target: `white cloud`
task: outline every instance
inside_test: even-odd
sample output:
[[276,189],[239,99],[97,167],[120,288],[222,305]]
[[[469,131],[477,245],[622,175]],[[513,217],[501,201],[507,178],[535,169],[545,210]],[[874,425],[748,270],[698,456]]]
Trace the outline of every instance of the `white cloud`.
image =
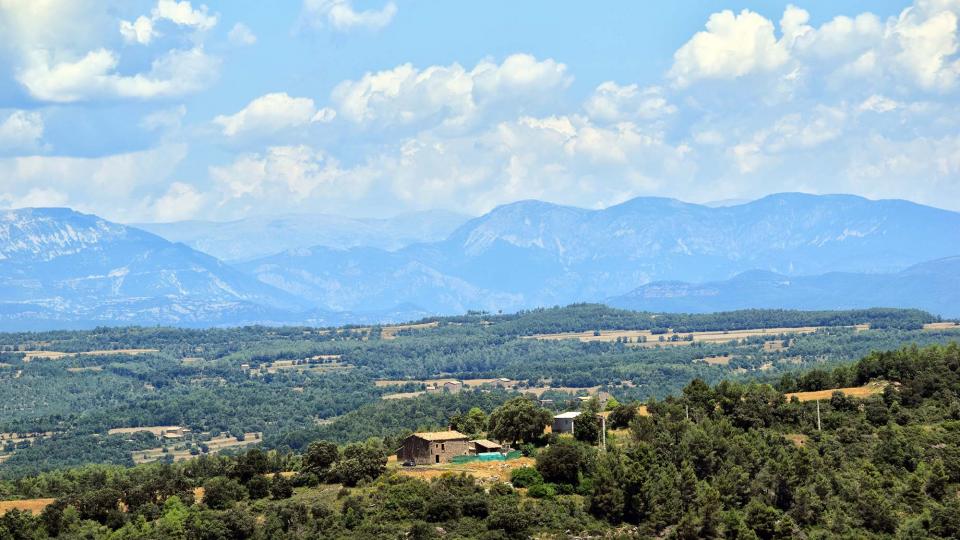
[[67,206],[83,211],[96,213],[108,218],[123,221],[136,221],[152,214],[143,201],[151,199],[151,193],[159,187],[166,189],[170,176],[186,156],[187,148],[181,144],[171,144],[147,150],[93,158],[57,156],[32,156],[0,158],[0,200],[9,205],[41,204]]
[[219,184],[227,202],[231,199],[243,199],[256,201],[260,204],[268,205],[272,204],[289,206],[298,203],[319,192],[331,196],[338,196],[344,192],[343,173],[337,162],[322,152],[305,145],[269,147],[264,154],[255,153],[243,155],[227,166],[210,167],[210,176]]
[[131,43],[148,44],[156,37],[161,35],[154,30],[153,20],[145,16],[140,16],[132,22],[124,20],[120,21],[120,32],[126,42]]
[[196,217],[204,204],[206,198],[191,185],[180,182],[173,182],[165,194],[151,204],[152,221],[163,222],[179,221]]
[[157,24],[163,21],[169,21],[180,27],[186,27],[201,31],[212,29],[217,24],[217,15],[207,15],[208,8],[204,4],[195,10],[189,1],[158,0],[157,5],[152,9],[150,18],[142,15],[132,21],[120,20],[120,32],[126,42],[147,45],[155,38],[161,35],[155,28]]
[[879,113],[883,113],[892,111],[898,108],[899,104],[895,101],[878,94],[873,94],[866,99],[857,107],[860,112],[867,111]]
[[228,38],[232,44],[240,46],[251,45],[255,44],[257,41],[257,37],[249,27],[243,23],[237,22],[232,28],[228,34]]
[[203,31],[213,28],[217,23],[218,17],[215,15],[208,15],[208,9],[206,5],[202,5],[198,8],[194,9],[189,1],[162,0],[158,0],[157,6],[152,11],[153,20],[168,20],[178,25],[191,27]]
[[0,193],[0,208],[31,208],[54,207],[63,207],[69,205],[69,198],[66,194],[54,189],[46,188],[32,188],[23,195],[19,196],[7,193]]
[[140,126],[149,131],[164,130],[176,130],[180,128],[182,121],[186,114],[186,107],[182,105],[172,107],[158,110],[145,116],[140,122]]
[[500,113],[511,110],[510,104],[544,102],[544,96],[565,88],[571,81],[565,65],[550,59],[539,61],[531,55],[515,54],[508,57],[499,65],[489,60],[481,61],[469,72],[457,63],[447,66],[433,66],[420,70],[407,63],[389,70],[365,74],[360,80],[341,82],[332,93],[332,98],[340,116],[355,124],[385,126],[414,124],[426,121],[451,127],[464,125],[474,121],[481,111],[491,112],[492,105],[498,105]]
[[641,88],[635,84],[622,86],[609,80],[599,85],[585,103],[584,108],[591,118],[603,121],[644,120],[650,120],[673,114],[677,111],[677,107],[669,103],[662,89],[657,87]]
[[204,88],[216,77],[219,66],[219,60],[206,54],[200,46],[189,50],[173,50],[154,60],[150,71],[133,75],[123,75],[117,72],[118,59],[114,52],[104,49],[95,50],[76,60],[55,62],[47,51],[34,51],[28,58],[28,66],[16,73],[17,80],[37,99],[63,103],[99,99],[124,98],[146,99],[184,95]]
[[4,116],[0,112],[0,153],[13,152],[30,152],[38,150],[41,146],[41,141],[44,131],[44,123],[42,115],[38,112],[15,110]]
[[213,121],[221,126],[223,134],[230,137],[253,133],[260,135],[275,133],[290,128],[302,126],[312,122],[330,122],[336,114],[327,108],[318,110],[310,98],[294,98],[285,93],[269,93],[253,100],[244,108],[235,114],[217,116]]
[[353,7],[351,0],[304,0],[302,17],[307,24],[317,28],[329,26],[338,31],[347,31],[357,28],[364,28],[370,30],[379,30],[389,25],[398,11],[396,4],[390,0],[380,9],[374,9],[358,11]]
[[710,15],[704,31],[699,32],[676,51],[668,77],[677,87],[686,88],[698,81],[711,79],[730,80],[757,74],[767,74],[796,82],[805,76],[822,77],[834,88],[847,89],[865,81],[885,82],[891,87],[903,92],[905,83],[926,91],[944,92],[955,88],[960,75],[959,45],[957,35],[960,3],[955,0],[917,0],[915,4],[883,22],[877,15],[867,12],[851,16],[838,16],[818,27],[809,26],[809,13],[799,8],[788,5],[780,21],[781,37],[776,36],[773,22],[752,11],[744,10],[737,15],[728,10]]
[[711,15],[706,24],[706,30],[697,33],[674,54],[674,63],[667,76],[678,86],[683,87],[702,79],[732,79],[756,72],[772,71],[784,65],[789,60],[789,53],[785,45],[775,37],[773,22],[745,8],[739,15],[727,10]]

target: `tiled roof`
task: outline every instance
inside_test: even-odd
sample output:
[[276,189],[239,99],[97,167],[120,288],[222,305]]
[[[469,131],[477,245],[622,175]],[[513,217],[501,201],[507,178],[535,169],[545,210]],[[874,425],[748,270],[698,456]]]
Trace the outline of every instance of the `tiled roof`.
[[415,433],[413,436],[429,441],[442,441],[447,440],[468,439],[467,435],[465,435],[457,431],[443,431],[441,432],[427,432]]
[[498,443],[489,440],[483,439],[479,439],[470,441],[471,442],[484,447],[501,447],[502,445]]

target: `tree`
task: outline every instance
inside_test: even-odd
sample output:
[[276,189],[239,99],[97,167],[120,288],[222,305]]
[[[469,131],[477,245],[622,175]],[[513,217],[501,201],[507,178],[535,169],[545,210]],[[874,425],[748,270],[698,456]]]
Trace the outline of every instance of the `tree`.
[[478,407],[473,407],[465,414],[457,413],[451,417],[450,424],[453,429],[473,437],[480,436],[487,426],[487,417],[483,410]]
[[517,441],[530,442],[536,441],[542,437],[545,426],[550,423],[552,416],[549,411],[540,407],[530,399],[526,397],[516,397],[506,402],[491,413],[488,423],[490,436],[503,441],[509,441],[511,445],[515,445]]
[[322,440],[311,442],[303,456],[303,470],[320,476],[328,470],[339,458],[339,450],[336,444]]
[[608,418],[608,424],[611,429],[623,429],[628,427],[630,423],[638,414],[639,404],[635,403],[617,405],[611,412]]
[[277,473],[273,475],[273,478],[270,487],[270,493],[273,499],[278,500],[290,498],[293,494],[294,490],[291,482],[281,474]]
[[386,468],[387,458],[386,452],[381,442],[376,439],[371,439],[363,443],[356,443],[348,445],[344,450],[342,459],[335,464],[332,470],[333,476],[339,481],[348,486],[354,486],[362,480],[372,480],[382,475]]
[[575,419],[574,430],[574,435],[577,440],[591,444],[598,444],[599,442],[601,427],[601,422],[598,415],[599,409],[599,402],[595,396],[584,404],[580,415]]
[[216,509],[224,509],[229,507],[235,502],[243,499],[248,493],[241,484],[233,479],[219,476],[208,479],[203,485],[204,489],[203,501],[209,508]]
[[592,468],[594,449],[581,443],[567,439],[561,439],[538,454],[536,460],[536,467],[546,481],[561,484],[578,485],[580,474],[587,472]]
[[259,475],[250,479],[246,484],[246,488],[251,499],[261,499],[270,495],[270,481],[265,476]]

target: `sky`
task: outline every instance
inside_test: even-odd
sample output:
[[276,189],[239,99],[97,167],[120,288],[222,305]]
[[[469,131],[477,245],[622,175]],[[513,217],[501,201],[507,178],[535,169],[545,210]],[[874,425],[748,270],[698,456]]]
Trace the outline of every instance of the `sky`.
[[223,221],[259,215],[320,213],[373,218],[436,208],[478,216],[498,205],[528,198],[597,209],[639,196],[671,197],[691,202],[753,199],[775,192],[852,193],[872,198],[900,198],[960,211],[960,107],[959,0],[744,2],[554,2],[550,0],[465,2],[402,0],[179,1],[171,0],[0,0],[0,207],[66,206],[121,222],[160,222],[195,219]]

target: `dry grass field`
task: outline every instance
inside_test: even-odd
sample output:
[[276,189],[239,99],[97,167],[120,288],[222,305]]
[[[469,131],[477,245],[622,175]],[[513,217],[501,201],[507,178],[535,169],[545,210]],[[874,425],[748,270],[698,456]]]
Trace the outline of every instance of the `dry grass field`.
[[56,500],[52,498],[40,498],[36,499],[29,499],[10,501],[0,501],[0,516],[12,510],[17,510],[29,512],[35,515],[39,515],[47,506],[53,503]]
[[437,322],[431,322],[429,323],[399,325],[382,326],[381,333],[381,338],[387,340],[395,339],[398,332],[405,330],[410,330],[432,328],[439,326]]
[[960,329],[960,323],[952,322],[939,322],[937,323],[929,323],[924,325],[922,329],[929,331],[952,330]]
[[88,356],[107,355],[111,354],[134,355],[153,353],[160,352],[156,349],[119,349],[115,350],[98,350],[73,353],[53,351],[31,350],[33,351],[20,351],[25,354],[24,358],[24,362],[28,362],[34,360],[55,360],[70,356],[79,355]]
[[485,385],[500,385],[506,387],[512,387],[516,385],[517,381],[511,380],[504,381],[494,378],[488,378],[466,379],[460,380],[452,378],[435,378],[437,379],[407,380],[378,380],[374,381],[375,386],[383,388],[384,387],[397,386],[410,383],[419,384],[424,384],[430,386],[434,386],[441,385],[447,382],[461,382],[466,387],[479,387]]
[[[767,336],[809,334],[816,332],[822,327],[781,327],[777,328],[750,329],[731,331],[706,331],[702,332],[654,334],[647,330],[601,330],[597,336],[594,331],[578,332],[570,332],[527,336],[528,339],[553,340],[574,339],[584,342],[612,342],[618,339],[628,339],[629,346],[646,347],[669,346],[682,346],[689,345],[694,342],[715,343],[721,343],[761,336]],[[681,339],[687,336],[692,336],[692,341],[670,341],[671,336]],[[665,341],[659,341],[662,336]]]
[[712,366],[727,366],[736,356],[731,355],[729,356],[714,356],[706,357],[700,360],[702,362]]
[[869,383],[863,386],[816,391],[791,393],[784,394],[788,401],[793,397],[797,397],[801,402],[819,400],[829,400],[834,392],[839,391],[849,397],[863,398],[882,393],[888,383],[880,381]]
[[[351,364],[336,362],[337,361],[320,363],[300,362],[293,360],[277,360],[267,366],[267,372],[273,374],[286,370],[291,370],[301,372],[309,371],[319,373],[353,369],[355,367]],[[340,355],[320,355],[310,359],[328,359],[332,360],[339,359]]]
[[472,476],[482,483],[486,482],[509,481],[511,471],[521,467],[531,467],[535,465],[535,459],[527,457],[522,457],[505,461],[481,462],[474,462],[462,464],[447,464],[411,467],[400,467],[396,462],[396,457],[392,455],[388,462],[388,467],[395,467],[399,474],[422,479],[427,481],[450,473],[456,474],[465,473]]
[[[167,456],[172,456],[174,461],[183,461],[199,457],[199,455],[192,455],[189,449],[181,444],[164,452],[164,448],[154,448],[136,451],[131,453],[134,463],[139,464],[157,461]],[[260,443],[262,439],[262,433],[251,432],[244,435],[244,441],[239,441],[235,437],[227,436],[217,437],[204,442],[208,447],[210,455],[228,449],[239,448]]]
[[115,435],[132,434],[140,432],[148,432],[157,437],[170,433],[182,434],[182,426],[144,426],[146,427],[116,428],[108,430],[108,435]]

